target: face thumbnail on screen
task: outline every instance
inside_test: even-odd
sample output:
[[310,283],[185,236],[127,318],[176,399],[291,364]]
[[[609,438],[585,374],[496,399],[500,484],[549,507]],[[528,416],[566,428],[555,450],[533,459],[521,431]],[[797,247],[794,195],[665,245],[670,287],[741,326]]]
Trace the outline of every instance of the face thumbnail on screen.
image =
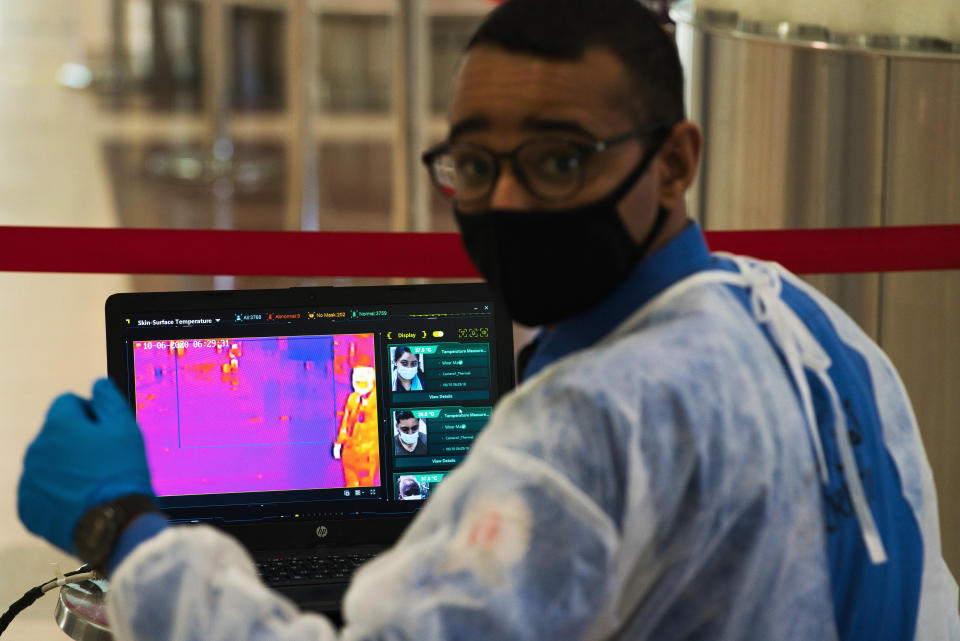
[[395,392],[414,391],[420,391],[424,390],[423,382],[425,367],[423,355],[415,353],[411,347],[403,345],[389,347],[392,366],[391,381],[391,390]]
[[133,348],[137,420],[142,428],[156,495],[169,496],[379,486],[380,466],[377,411],[375,350],[373,334],[334,335],[155,341],[136,341]]

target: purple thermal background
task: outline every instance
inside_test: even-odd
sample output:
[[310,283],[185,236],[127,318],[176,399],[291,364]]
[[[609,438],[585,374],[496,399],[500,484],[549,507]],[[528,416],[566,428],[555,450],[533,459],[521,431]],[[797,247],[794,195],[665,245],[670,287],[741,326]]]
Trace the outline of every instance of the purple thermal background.
[[344,486],[342,464],[331,455],[345,400],[352,390],[342,363],[348,354],[373,353],[373,338],[369,335],[329,336],[248,338],[223,340],[203,339],[183,341],[184,349],[148,348],[144,342],[135,343],[134,360],[137,418],[143,432],[155,492],[160,496],[334,488]]

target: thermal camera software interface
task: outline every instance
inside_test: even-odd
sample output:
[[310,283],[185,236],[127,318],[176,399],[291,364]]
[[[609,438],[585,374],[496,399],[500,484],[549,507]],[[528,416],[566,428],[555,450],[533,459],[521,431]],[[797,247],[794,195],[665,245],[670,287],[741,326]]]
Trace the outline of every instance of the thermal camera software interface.
[[372,333],[316,336],[144,341],[134,342],[136,414],[143,433],[155,491],[160,496],[336,488],[380,485],[374,339]]

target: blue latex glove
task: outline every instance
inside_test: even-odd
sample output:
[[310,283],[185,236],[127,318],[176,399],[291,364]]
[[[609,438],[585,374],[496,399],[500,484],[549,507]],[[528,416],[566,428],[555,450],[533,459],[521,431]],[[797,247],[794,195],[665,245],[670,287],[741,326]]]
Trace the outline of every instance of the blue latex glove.
[[92,398],[88,401],[72,394],[62,395],[53,402],[39,434],[27,449],[18,490],[18,511],[21,520],[30,531],[44,538],[68,553],[75,554],[72,535],[80,516],[91,506],[130,494],[153,495],[142,436],[127,401],[109,379],[100,379],[94,384]]

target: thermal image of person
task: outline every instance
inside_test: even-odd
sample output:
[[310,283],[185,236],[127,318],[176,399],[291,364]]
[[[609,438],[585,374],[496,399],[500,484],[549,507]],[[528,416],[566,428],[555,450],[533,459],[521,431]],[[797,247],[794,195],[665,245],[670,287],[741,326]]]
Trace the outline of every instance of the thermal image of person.
[[414,354],[409,347],[401,345],[395,348],[393,357],[394,361],[392,387],[392,391],[423,391],[420,366],[420,357]]
[[423,500],[423,493],[420,483],[411,475],[406,477],[401,477],[398,482],[398,498],[401,500]]
[[355,367],[352,374],[353,391],[347,399],[337,438],[333,446],[333,456],[342,462],[344,477],[344,487],[360,487],[373,486],[379,482],[379,458],[377,405],[375,371],[373,367]]
[[426,434],[420,431],[420,421],[410,410],[403,410],[394,413],[396,433],[394,439],[395,456],[424,456],[428,454]]

